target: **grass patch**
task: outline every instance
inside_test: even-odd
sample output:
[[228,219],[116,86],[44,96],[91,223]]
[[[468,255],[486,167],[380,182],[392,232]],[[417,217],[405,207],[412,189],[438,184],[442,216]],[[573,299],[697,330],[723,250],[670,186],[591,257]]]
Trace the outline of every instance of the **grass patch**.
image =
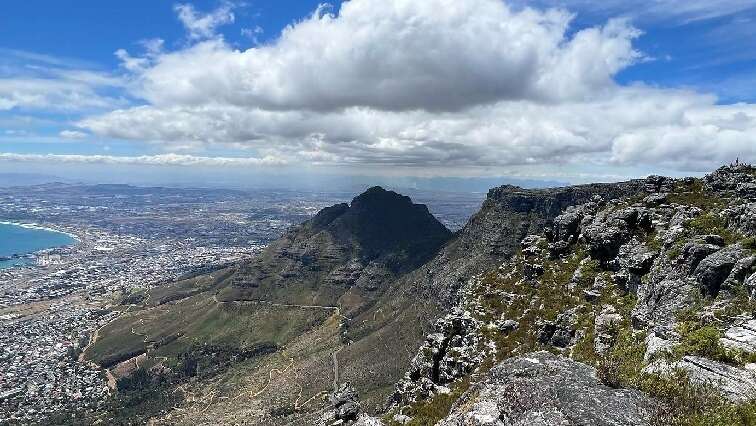
[[710,210],[719,208],[725,205],[725,200],[718,195],[705,190],[702,179],[696,179],[691,185],[679,184],[675,191],[668,196],[668,201],[671,203],[694,206],[706,210]]
[[[461,397],[463,393],[469,389],[471,384],[469,377],[454,384],[451,389],[451,393],[445,394],[437,395],[429,400],[409,407],[404,413],[413,419],[406,425],[413,426],[432,426],[444,418],[450,413],[452,405]],[[389,414],[382,420],[389,425],[394,426],[400,425],[392,419]]]
[[707,212],[691,220],[688,224],[690,230],[697,235],[708,235],[712,234],[721,236],[725,241],[726,244],[730,244],[735,243],[738,239],[736,235],[731,231],[727,227],[726,221],[724,219],[712,212]]
[[659,401],[652,414],[651,421],[651,426],[744,426],[756,424],[756,401],[752,400],[738,404],[727,401],[711,386],[692,383],[684,372],[678,370],[668,377],[663,377],[655,375],[644,375],[639,382],[639,388]]

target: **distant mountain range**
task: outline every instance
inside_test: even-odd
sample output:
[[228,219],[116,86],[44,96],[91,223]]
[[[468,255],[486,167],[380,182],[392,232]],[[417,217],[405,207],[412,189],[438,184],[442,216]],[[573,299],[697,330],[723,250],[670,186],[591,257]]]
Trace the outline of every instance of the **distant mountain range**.
[[[115,177],[113,182],[99,183],[101,185],[125,186],[127,184],[136,187],[206,188],[293,190],[312,191],[322,192],[324,187],[330,192],[353,192],[360,191],[366,187],[379,184],[385,187],[403,191],[475,192],[484,193],[493,186],[504,184],[516,185],[525,188],[542,188],[567,186],[567,182],[551,180],[527,179],[512,177],[394,177],[390,178],[349,176],[309,175],[307,176],[267,177],[263,176],[246,177],[225,181],[206,180],[202,181],[174,181],[170,180],[145,182],[128,180],[133,178],[123,176]],[[52,175],[32,173],[0,173],[0,187],[25,186],[54,183],[80,183],[94,186],[97,182],[84,179],[76,179]]]
[[44,184],[54,182],[66,182],[67,180],[56,176],[50,175],[31,173],[0,173],[0,187],[24,186]]

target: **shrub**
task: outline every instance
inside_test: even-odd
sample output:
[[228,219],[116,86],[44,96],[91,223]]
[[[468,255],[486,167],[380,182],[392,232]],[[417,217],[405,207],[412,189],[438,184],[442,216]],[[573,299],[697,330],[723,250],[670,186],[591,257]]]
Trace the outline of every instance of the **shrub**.
[[743,426],[756,424],[756,401],[752,400],[743,403],[735,404],[728,401],[712,386],[692,383],[683,371],[677,371],[667,377],[652,375],[644,375],[640,381],[640,389],[656,399],[657,403],[652,412],[651,419],[651,426]]
[[727,229],[727,225],[724,219],[713,213],[705,213],[693,219],[689,223],[689,227],[695,234],[700,235],[713,234],[720,235],[728,245],[736,241],[735,235],[731,231]]

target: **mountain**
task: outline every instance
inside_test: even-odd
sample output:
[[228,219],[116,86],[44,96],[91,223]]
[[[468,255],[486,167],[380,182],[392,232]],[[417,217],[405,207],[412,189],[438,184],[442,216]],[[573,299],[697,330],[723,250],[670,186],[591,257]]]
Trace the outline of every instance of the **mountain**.
[[119,309],[125,312],[100,332],[83,356],[110,369],[118,382],[117,402],[102,420],[152,421],[156,424],[443,424],[552,424],[566,421],[583,424],[747,424],[756,411],[750,395],[756,394],[756,319],[752,298],[756,283],[756,168],[741,165],[724,167],[702,179],[673,179],[656,176],[628,182],[530,190],[505,185],[491,190],[480,211],[459,231],[452,235],[421,206],[396,193],[373,187],[347,204],[328,207],[269,246],[258,258],[222,271],[128,296]]
[[218,293],[218,300],[226,302],[240,300],[264,300],[269,302],[306,305],[339,306],[343,315],[350,316],[367,306],[385,290],[388,284],[399,276],[418,267],[434,255],[452,236],[451,232],[432,216],[425,205],[413,204],[409,198],[374,186],[354,199],[350,205],[340,204],[321,210],[313,219],[291,230],[267,248],[262,255],[235,269],[227,286]]

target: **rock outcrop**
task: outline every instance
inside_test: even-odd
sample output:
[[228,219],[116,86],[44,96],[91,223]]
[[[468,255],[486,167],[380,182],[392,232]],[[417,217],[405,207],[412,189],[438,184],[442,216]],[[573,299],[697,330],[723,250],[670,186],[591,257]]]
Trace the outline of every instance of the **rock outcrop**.
[[597,379],[595,368],[546,352],[537,352],[504,361],[490,370],[484,379],[467,391],[454,405],[450,413],[438,426],[539,425],[546,426],[566,424],[589,425],[648,425],[653,402],[638,391],[613,389],[604,385]]

